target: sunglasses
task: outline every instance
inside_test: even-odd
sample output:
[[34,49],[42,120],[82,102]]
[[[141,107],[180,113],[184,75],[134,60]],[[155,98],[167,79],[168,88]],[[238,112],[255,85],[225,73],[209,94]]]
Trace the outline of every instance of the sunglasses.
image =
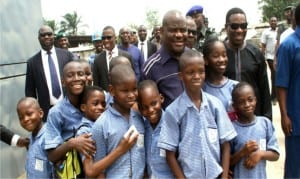
[[197,33],[197,31],[195,30],[189,29],[187,30],[188,34],[196,35]]
[[247,29],[247,27],[248,23],[240,23],[242,24],[234,23],[230,23],[232,24],[227,24],[229,25],[231,29],[236,30],[239,28],[243,29]]
[[40,33],[39,36],[42,37],[48,36],[52,36],[54,34],[51,32],[43,32],[45,33]]
[[102,36],[102,40],[107,40],[105,39],[110,40],[111,40],[113,36]]

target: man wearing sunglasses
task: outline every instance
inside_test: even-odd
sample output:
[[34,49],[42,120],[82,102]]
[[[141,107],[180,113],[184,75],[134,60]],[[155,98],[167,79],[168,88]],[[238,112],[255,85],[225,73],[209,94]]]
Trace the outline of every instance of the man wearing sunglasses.
[[247,32],[247,27],[248,25],[245,12],[239,8],[232,8],[227,12],[226,17],[226,22],[225,27],[227,34],[227,39],[224,43],[227,51],[228,61],[227,68],[225,74],[228,78],[239,81],[245,81],[251,84],[255,90],[256,95],[257,99],[257,103],[255,113],[256,115],[265,116],[272,120],[272,109],[268,79],[266,66],[265,59],[259,48],[246,41],[245,39]]
[[28,60],[27,65],[26,77],[25,88],[25,93],[26,97],[32,97],[37,98],[39,103],[45,114],[43,120],[46,121],[48,112],[51,107],[56,104],[59,100],[63,99],[63,92],[60,77],[62,73],[64,65],[70,61],[74,59],[73,53],[59,48],[54,48],[54,34],[52,29],[48,26],[42,26],[38,32],[38,39],[42,48],[32,57]]

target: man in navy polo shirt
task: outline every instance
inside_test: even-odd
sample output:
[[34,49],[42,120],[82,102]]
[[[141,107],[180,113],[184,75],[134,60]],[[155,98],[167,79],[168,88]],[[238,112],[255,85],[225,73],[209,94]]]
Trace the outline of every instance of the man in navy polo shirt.
[[165,100],[162,105],[164,109],[177,97],[183,92],[184,87],[178,76],[179,68],[179,64],[178,60],[181,55],[185,49],[185,45],[187,37],[187,29],[185,16],[179,11],[175,10],[172,10],[167,12],[164,16],[162,24],[161,32],[162,36],[162,45],[160,49],[148,59],[144,65],[143,70],[142,79],[149,79],[155,81],[159,89],[159,92],[163,95]]

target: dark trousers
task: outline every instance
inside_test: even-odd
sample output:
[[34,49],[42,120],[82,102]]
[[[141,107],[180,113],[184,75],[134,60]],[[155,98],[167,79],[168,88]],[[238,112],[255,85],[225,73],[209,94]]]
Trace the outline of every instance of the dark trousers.
[[275,70],[273,64],[273,59],[271,60],[272,59],[267,59],[267,62],[270,70],[271,76],[271,100],[276,100],[276,96],[275,81]]

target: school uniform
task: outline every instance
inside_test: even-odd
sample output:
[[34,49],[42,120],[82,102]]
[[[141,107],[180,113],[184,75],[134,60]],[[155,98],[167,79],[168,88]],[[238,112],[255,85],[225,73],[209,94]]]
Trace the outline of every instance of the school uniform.
[[102,159],[110,153],[116,148],[126,132],[127,132],[131,125],[134,125],[139,133],[138,139],[135,145],[128,151],[123,155],[116,160],[112,165],[108,167],[105,171],[106,178],[143,178],[144,174],[145,166],[145,158],[144,135],[145,133],[144,122],[140,114],[132,110],[130,111],[130,115],[129,120],[125,118],[117,111],[110,105],[108,105],[108,108],[103,112],[99,118],[94,124],[92,128],[92,137],[96,144],[96,153],[94,159],[95,162]]
[[[231,141],[231,153],[235,153],[241,150],[244,146],[247,141],[251,140],[255,140],[259,146],[259,150],[271,150],[277,152],[279,155],[279,148],[277,140],[275,135],[275,131],[273,126],[271,122],[268,118],[261,116],[256,116],[254,120],[250,123],[246,124],[241,123],[237,120],[233,122],[234,128],[238,134],[236,138]],[[233,174],[234,178],[261,178],[259,179],[267,178],[266,171],[266,160],[260,160],[257,164],[253,169],[246,169],[244,166],[245,156],[234,166]]]
[[83,115],[77,108],[72,105],[67,97],[64,97],[64,99],[50,109],[47,120],[47,123],[45,135],[45,148],[46,150],[55,148],[69,139],[75,135],[74,132],[80,125]]
[[91,129],[94,123],[95,122],[91,120],[86,118],[87,117],[82,117],[82,122],[80,124],[79,128],[76,129],[76,136],[80,136],[79,135],[91,133]]
[[168,106],[162,118],[163,121],[160,135],[158,143],[158,147],[169,151],[178,152],[178,155],[177,159],[186,178],[217,178],[222,173],[221,160],[221,146],[224,142],[232,140],[237,135],[229,119],[222,103],[215,97],[207,93],[202,91],[202,101],[200,111],[198,110],[190,99],[185,91]]
[[146,157],[147,173],[150,178],[158,178],[156,179],[163,178],[174,178],[174,177],[167,163],[166,158],[166,152],[164,149],[160,149],[157,145],[161,129],[162,120],[160,120],[155,129],[153,129],[150,123],[146,118],[145,121],[145,137]]
[[26,156],[26,162],[25,166],[27,178],[30,179],[51,178],[53,177],[53,167],[51,163],[48,159],[47,156],[47,152],[43,149],[45,142],[44,144],[45,128],[46,123],[40,130],[36,136],[32,136],[32,133],[30,136],[30,142]]

